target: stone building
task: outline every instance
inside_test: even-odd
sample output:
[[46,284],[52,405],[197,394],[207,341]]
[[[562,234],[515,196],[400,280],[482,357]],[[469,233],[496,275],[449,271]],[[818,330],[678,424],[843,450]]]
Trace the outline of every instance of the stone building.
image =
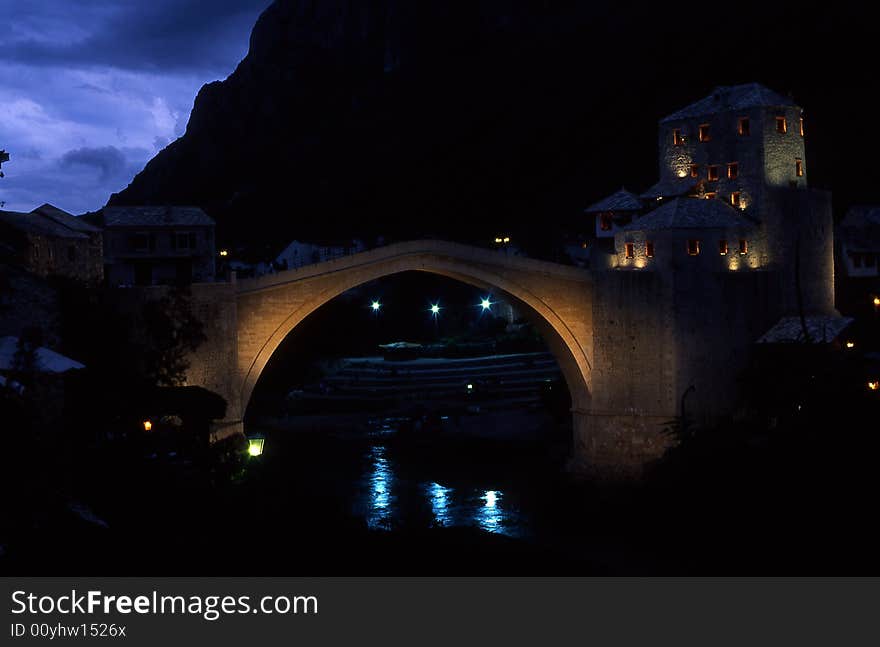
[[[742,392],[739,380],[760,338],[792,318],[837,334],[846,326],[834,308],[834,260],[830,194],[807,188],[803,112],[794,101],[757,84],[716,88],[711,94],[659,121],[659,182],[640,195],[642,205],[654,207],[640,212],[631,196],[618,193],[590,208],[590,214],[615,213],[603,207],[624,196],[632,206],[630,223],[610,218],[610,229],[598,228],[596,237],[613,233],[613,247],[607,255],[593,255],[590,265],[596,276],[595,364],[608,374],[594,377],[593,419],[585,441],[592,456],[619,451],[614,443],[627,443],[635,456],[651,445],[652,429],[678,415],[695,424],[711,424],[735,411]],[[641,403],[631,419],[600,413],[622,410],[628,401]]]
[[5,263],[20,267],[40,277],[61,276],[78,280],[88,284],[101,283],[103,271],[101,230],[88,222],[48,204],[45,204],[29,213],[0,211],[0,252]]
[[212,282],[215,276],[215,222],[198,207],[166,206],[135,206],[131,207],[108,207],[88,216],[91,222],[104,228],[104,271],[107,284],[113,286],[188,284],[195,282]]

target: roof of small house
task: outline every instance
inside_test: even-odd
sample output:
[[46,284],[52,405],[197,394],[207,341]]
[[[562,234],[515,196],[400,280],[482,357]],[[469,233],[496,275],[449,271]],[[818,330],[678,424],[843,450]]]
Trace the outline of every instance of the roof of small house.
[[105,227],[150,227],[173,226],[214,226],[215,222],[200,207],[186,206],[120,206],[118,207],[106,207],[101,210],[101,219]]
[[637,211],[642,209],[642,204],[639,196],[623,188],[622,189],[584,209],[584,213],[594,213],[614,211]]
[[800,317],[794,316],[782,317],[771,329],[758,339],[757,343],[768,344],[807,343],[804,333],[804,324],[805,324],[811,343],[830,343],[840,336],[849,325],[853,322],[853,318],[836,316],[805,316],[803,323]]
[[58,208],[53,205],[46,203],[35,209],[30,213],[34,214],[38,214],[72,230],[84,233],[96,233],[102,230],[82,219]]
[[[35,370],[46,373],[61,373],[71,370],[86,368],[83,364],[43,346],[34,348]],[[11,370],[15,368],[15,356],[19,349],[19,338],[14,336],[0,337],[0,370]]]
[[726,112],[743,110],[755,107],[798,107],[793,99],[780,94],[758,83],[749,83],[735,86],[718,86],[707,96],[661,119],[660,123],[682,120]]
[[673,197],[686,195],[694,189],[696,182],[675,180],[660,180],[650,188],[641,194],[641,198],[646,199],[662,197]]
[[852,207],[848,210],[846,215],[839,225],[836,234],[840,241],[846,245],[849,250],[876,251],[880,246],[880,205],[862,205]]
[[675,198],[623,228],[626,231],[644,231],[670,229],[699,229],[703,228],[730,229],[751,227],[753,223],[724,201],[713,199],[688,198]]
[[27,213],[7,211],[0,211],[0,222],[24,232],[41,236],[68,239],[87,239],[87,236],[39,213]]

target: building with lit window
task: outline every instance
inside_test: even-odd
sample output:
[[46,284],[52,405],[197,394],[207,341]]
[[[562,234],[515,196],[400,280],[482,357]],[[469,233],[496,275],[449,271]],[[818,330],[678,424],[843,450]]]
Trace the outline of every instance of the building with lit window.
[[[731,414],[743,389],[738,381],[754,352],[756,341],[794,322],[825,334],[803,336],[815,343],[831,343],[849,323],[834,309],[834,253],[830,194],[807,187],[803,111],[793,100],[758,84],[718,87],[711,94],[659,120],[659,180],[640,195],[618,192],[588,208],[586,224],[597,229],[589,264],[594,271],[598,308],[593,314],[596,331],[596,362],[613,364],[615,389],[595,395],[594,406],[613,411],[618,396],[647,373],[662,376],[665,386],[642,396],[659,410],[673,406],[693,422],[709,422]],[[600,254],[609,239],[613,238],[613,247]]]

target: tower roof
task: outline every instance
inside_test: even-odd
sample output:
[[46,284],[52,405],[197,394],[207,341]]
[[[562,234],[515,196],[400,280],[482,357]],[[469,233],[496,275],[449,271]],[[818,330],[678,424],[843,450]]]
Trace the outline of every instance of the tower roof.
[[624,231],[645,231],[675,229],[726,229],[747,228],[752,226],[752,222],[743,216],[734,208],[723,201],[714,199],[687,198],[676,198],[624,227]]
[[798,107],[792,98],[780,94],[758,83],[750,83],[733,86],[718,86],[707,96],[663,118],[660,123],[676,121],[726,112],[743,110],[755,107]]
[[637,211],[642,209],[642,205],[639,196],[623,188],[621,190],[595,203],[584,210],[585,213],[595,213],[613,211]]

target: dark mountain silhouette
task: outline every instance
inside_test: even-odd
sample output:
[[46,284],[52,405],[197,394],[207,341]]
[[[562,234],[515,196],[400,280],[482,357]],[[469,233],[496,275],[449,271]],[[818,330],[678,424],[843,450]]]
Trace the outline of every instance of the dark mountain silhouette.
[[201,205],[218,220],[220,242],[255,250],[276,249],[293,238],[445,236],[483,242],[502,232],[548,254],[560,228],[579,219],[583,206],[620,188],[644,189],[656,179],[656,123],[659,118],[707,93],[715,85],[757,81],[795,97],[806,109],[811,183],[831,188],[830,136],[822,133],[833,101],[832,81],[816,77],[822,50],[814,46],[830,38],[831,25],[802,6],[795,12],[771,3],[729,5],[730,16],[696,8],[671,11],[665,6],[642,7],[625,2],[503,2],[499,0],[277,0],[259,19],[252,33],[249,53],[228,80],[206,84],[197,97],[185,135],[159,153],[124,191],[111,197],[111,204],[187,203]]

